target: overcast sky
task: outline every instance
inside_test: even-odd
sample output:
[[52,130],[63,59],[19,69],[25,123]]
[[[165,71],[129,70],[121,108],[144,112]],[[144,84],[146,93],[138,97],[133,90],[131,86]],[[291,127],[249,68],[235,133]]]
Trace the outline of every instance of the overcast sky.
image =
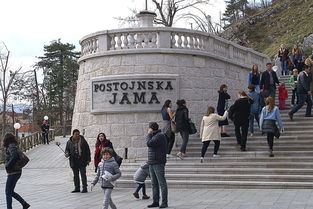
[[[12,67],[17,66],[22,66],[24,71],[30,70],[33,63],[36,62],[36,56],[43,56],[43,46],[48,45],[50,41],[60,39],[64,43],[68,42],[77,45],[77,51],[80,51],[79,41],[83,36],[97,31],[109,29],[115,29],[119,27],[118,22],[113,18],[119,16],[126,16],[130,13],[129,8],[135,8],[139,10],[144,7],[145,0],[52,0],[5,0],[1,2],[1,8],[0,17],[1,21],[0,32],[0,41],[4,41],[11,52],[12,58]],[[207,13],[211,15],[213,21],[218,21],[219,17],[219,12],[225,10],[225,5],[224,0],[211,0],[212,5],[207,7]],[[153,4],[148,0],[148,6],[149,10],[154,10]],[[181,23],[178,27],[191,27],[187,24]]]

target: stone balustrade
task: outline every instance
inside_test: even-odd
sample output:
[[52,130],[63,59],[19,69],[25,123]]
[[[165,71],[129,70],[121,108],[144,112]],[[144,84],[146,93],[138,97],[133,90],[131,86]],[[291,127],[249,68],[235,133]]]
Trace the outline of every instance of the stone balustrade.
[[122,54],[133,54],[138,52],[143,53],[143,50],[166,53],[166,49],[170,53],[174,52],[184,54],[190,54],[215,57],[224,61],[231,62],[246,67],[255,64],[262,64],[270,60],[268,57],[249,48],[246,48],[222,38],[208,33],[193,30],[177,28],[153,27],[148,28],[133,28],[129,29],[107,30],[94,33],[86,36],[80,41],[81,47],[81,57],[79,62],[96,56],[100,56]]

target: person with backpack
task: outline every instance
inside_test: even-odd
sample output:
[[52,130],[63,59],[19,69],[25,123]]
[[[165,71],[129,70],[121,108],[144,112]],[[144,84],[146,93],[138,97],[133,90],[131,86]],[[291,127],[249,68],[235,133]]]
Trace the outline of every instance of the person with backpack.
[[146,193],[146,185],[145,183],[146,179],[149,175],[149,164],[146,162],[138,168],[134,175],[134,180],[138,185],[138,186],[136,190],[133,194],[134,197],[138,199],[139,199],[139,192],[141,188],[142,190],[142,195],[143,193],[142,199],[150,199],[150,195],[149,197]]
[[7,208],[8,209],[12,209],[12,197],[18,201],[20,202],[23,207],[23,209],[26,209],[30,207],[30,206],[19,194],[14,191],[16,185],[21,176],[22,172],[22,167],[18,166],[18,162],[20,159],[19,152],[21,152],[18,147],[18,142],[15,136],[11,133],[7,133],[4,137],[3,142],[3,146],[5,149],[5,167],[7,174],[7,179],[5,189]]

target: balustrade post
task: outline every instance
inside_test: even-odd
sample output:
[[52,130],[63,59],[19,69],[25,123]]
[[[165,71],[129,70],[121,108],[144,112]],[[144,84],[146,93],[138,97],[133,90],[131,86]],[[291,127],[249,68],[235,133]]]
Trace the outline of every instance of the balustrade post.
[[157,37],[158,39],[157,44],[157,48],[172,48],[171,45],[171,32],[164,31],[160,31],[158,36]]
[[233,49],[234,51],[233,45],[229,44],[228,47],[229,54],[228,52],[228,54],[230,59],[233,59],[234,58],[234,54]]
[[100,35],[98,38],[98,51],[101,52],[108,51],[110,48],[110,43],[111,41],[109,36],[107,35],[109,34],[103,34],[105,35]]
[[247,53],[245,57],[245,63],[248,64],[252,64],[251,58],[251,54],[248,50],[246,53]]

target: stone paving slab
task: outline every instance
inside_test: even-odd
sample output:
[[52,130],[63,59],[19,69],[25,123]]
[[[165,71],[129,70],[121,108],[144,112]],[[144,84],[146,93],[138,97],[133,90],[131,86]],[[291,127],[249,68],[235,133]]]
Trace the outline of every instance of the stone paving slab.
[[[67,160],[57,146],[53,144],[47,145],[41,145],[27,153],[31,160],[24,170],[21,178],[15,190],[20,194],[31,204],[31,208],[38,209],[101,209],[103,197],[101,188],[97,185],[94,191],[84,194],[79,193],[71,194],[70,192],[73,188],[72,177],[72,173]],[[297,190],[267,189],[217,189],[213,188],[209,189],[173,189],[169,188],[169,209],[271,209],[313,209],[313,190],[309,189]],[[137,200],[132,195],[136,186],[132,189],[115,188],[112,194],[112,198],[119,209],[145,209],[153,200]],[[0,209],[6,208],[6,204],[4,191],[5,187],[6,175],[4,168],[0,165],[0,183],[1,187],[0,202]],[[94,176],[93,166],[89,166],[87,171],[88,175],[88,182],[90,182]],[[66,138],[57,138],[64,149]],[[21,208],[21,206],[14,200],[13,208]],[[147,188],[148,195],[151,195],[151,188]]]

